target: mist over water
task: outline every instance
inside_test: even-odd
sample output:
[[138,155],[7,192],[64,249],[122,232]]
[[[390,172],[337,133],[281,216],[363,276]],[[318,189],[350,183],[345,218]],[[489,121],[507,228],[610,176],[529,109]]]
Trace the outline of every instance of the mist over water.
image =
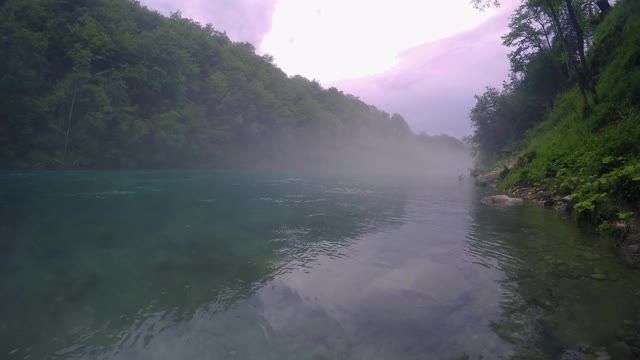
[[[365,171],[344,176],[310,173],[238,171],[29,172],[0,174],[0,232],[2,251],[0,255],[0,352],[6,358],[73,359],[444,359],[463,354],[481,354],[489,359],[522,352],[550,355],[584,342],[596,345],[609,341],[617,326],[636,315],[625,310],[637,308],[632,286],[639,276],[624,270],[596,237],[582,233],[550,211],[536,208],[494,209],[478,204],[480,194],[469,181],[458,182],[458,175],[468,166],[459,158],[432,157],[433,161],[449,166],[434,167],[431,176],[408,171],[390,176]],[[599,283],[588,278],[595,268],[617,281]],[[599,294],[613,295],[604,304]]]
[[280,139],[265,138],[259,143],[253,144],[248,152],[253,155],[245,159],[248,168],[266,169],[269,171],[275,169],[301,172],[316,176],[352,177],[365,179],[372,176],[387,180],[402,181],[412,178],[418,181],[445,181],[449,178],[468,173],[468,169],[473,167],[473,161],[468,146],[458,139],[446,135],[434,136],[413,134],[407,128],[402,127],[406,133],[388,135],[378,134],[374,136],[358,134],[339,138],[328,136],[321,132],[304,133],[294,145]]

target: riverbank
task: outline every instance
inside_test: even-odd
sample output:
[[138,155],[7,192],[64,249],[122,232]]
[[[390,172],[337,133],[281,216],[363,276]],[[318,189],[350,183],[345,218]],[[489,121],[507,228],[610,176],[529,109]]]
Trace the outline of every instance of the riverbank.
[[[491,131],[482,136],[482,119],[492,119],[492,125],[501,119],[506,129],[522,123],[522,115],[511,111],[522,107],[509,105],[523,98],[534,100],[527,92],[503,96],[490,93],[484,100],[490,100],[495,95],[500,100],[495,111],[486,113],[477,109],[474,137],[478,151],[478,162],[489,168],[477,177],[479,185],[491,184],[502,193],[524,198],[539,205],[570,213],[579,225],[589,227],[610,235],[613,243],[627,263],[636,267],[640,260],[640,225],[637,219],[640,207],[640,80],[640,6],[637,1],[619,1],[603,21],[593,28],[593,40],[586,56],[591,69],[597,75],[594,93],[600,94],[590,102],[585,100],[579,84],[568,86],[555,94],[551,100],[535,108],[541,111],[519,137],[509,139],[509,131]],[[550,79],[549,74],[526,73],[532,79]]]
[[[640,267],[640,222],[635,217],[636,211],[622,219],[611,219],[598,224],[589,221],[575,212],[576,202],[570,195],[554,192],[542,186],[505,186],[504,176],[516,167],[525,163],[522,159],[513,157],[503,164],[478,174],[476,185],[482,188],[490,188],[492,193],[505,194],[488,196],[482,199],[483,204],[499,206],[517,206],[523,203],[527,203],[558,212],[558,216],[571,218],[577,227],[588,228],[589,233],[597,231],[606,234],[601,238],[610,240],[610,244],[603,244],[602,251],[608,247],[615,252],[632,274]],[[587,343],[563,350],[560,360],[593,359],[597,360],[634,359],[638,358],[640,346],[640,338],[637,334],[640,329],[640,321],[625,320],[623,325],[611,336],[609,344],[605,347],[594,347]],[[599,255],[593,254],[594,270],[592,274],[582,274],[567,270],[567,264],[550,264],[552,268],[557,267],[561,277],[594,281],[594,291],[598,292],[595,282],[606,282],[618,280],[599,270],[600,264]],[[640,291],[634,289],[636,297],[640,297]],[[534,298],[529,302],[538,303],[540,299]],[[542,304],[543,312],[551,311]],[[502,199],[501,204],[493,199]],[[545,315],[541,326],[547,326],[544,322]]]
[[[529,160],[518,157],[512,157],[503,164],[478,174],[476,178],[476,185],[482,187],[488,186],[515,199],[522,199],[541,207],[552,209],[560,213],[568,214],[576,221],[576,225],[591,228],[607,235],[612,239],[612,245],[620,255],[625,263],[633,267],[640,268],[640,221],[637,217],[637,211],[619,211],[616,216],[596,222],[589,218],[582,216],[580,206],[573,196],[554,191],[542,186],[512,185],[504,181],[507,174],[520,166],[526,165]],[[622,208],[625,204],[614,204],[618,208]],[[613,203],[614,199],[603,199]]]

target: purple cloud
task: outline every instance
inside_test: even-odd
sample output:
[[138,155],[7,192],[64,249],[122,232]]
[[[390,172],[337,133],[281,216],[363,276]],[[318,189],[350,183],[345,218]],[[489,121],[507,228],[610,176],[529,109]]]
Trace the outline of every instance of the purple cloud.
[[427,43],[405,51],[399,55],[399,64],[385,73],[365,78],[337,81],[333,85],[346,92],[353,94],[389,112],[402,113],[415,131],[437,134],[444,133],[459,137],[470,134],[468,114],[475,101],[473,95],[482,93],[487,85],[500,86],[503,80],[507,77],[509,65],[506,56],[509,50],[501,46],[500,36],[506,32],[509,11],[504,11],[499,15],[492,18],[473,30],[431,43]]
[[[377,75],[354,79],[338,81],[330,85],[360,97],[365,101],[385,110],[403,114],[415,131],[433,134],[444,133],[460,137],[470,133],[468,113],[474,103],[473,95],[482,93],[487,85],[500,86],[508,72],[507,49],[501,46],[500,36],[506,32],[509,16],[518,1],[514,0],[503,0],[503,9],[499,14],[472,30],[444,39],[405,50],[398,55],[399,62],[394,68]],[[183,15],[205,24],[212,23],[217,30],[226,31],[232,40],[250,42],[259,48],[265,35],[271,28],[276,0],[140,0],[143,4],[166,14],[180,9]],[[289,44],[300,42],[296,33],[290,33],[287,38]],[[322,10],[318,8],[314,10],[314,16],[323,16]]]
[[203,24],[211,23],[217,30],[226,31],[231,40],[249,42],[259,47],[265,34],[271,29],[271,22],[276,0],[188,0],[184,1],[174,0],[141,0],[141,3],[166,15],[177,10],[181,11],[183,16],[197,21]]

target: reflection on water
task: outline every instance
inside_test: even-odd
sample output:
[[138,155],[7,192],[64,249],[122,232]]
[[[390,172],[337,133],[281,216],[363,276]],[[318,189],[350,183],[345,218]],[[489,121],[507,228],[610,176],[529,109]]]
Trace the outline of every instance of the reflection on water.
[[552,211],[546,211],[533,207],[524,207],[505,210],[493,209],[479,206],[475,208],[473,229],[470,233],[466,251],[479,264],[502,271],[500,309],[500,318],[492,323],[492,329],[503,339],[515,345],[518,358],[529,359],[557,358],[563,350],[586,347],[596,351],[601,347],[608,347],[622,340],[632,347],[639,345],[638,338],[629,340],[625,334],[637,332],[640,319],[638,309],[640,292],[638,271],[625,267],[614,253],[609,239],[581,231]]
[[[500,210],[477,205],[476,189],[449,179],[442,182],[385,182],[305,177],[289,174],[198,172],[69,172],[65,173],[11,173],[0,176],[0,357],[42,359],[446,359],[466,353],[490,359],[514,354],[526,358],[547,358],[583,342],[595,346],[610,344],[624,320],[635,320],[637,275],[621,267],[601,239],[584,234],[549,211],[528,207]],[[607,276],[607,280],[594,280],[593,273]]]

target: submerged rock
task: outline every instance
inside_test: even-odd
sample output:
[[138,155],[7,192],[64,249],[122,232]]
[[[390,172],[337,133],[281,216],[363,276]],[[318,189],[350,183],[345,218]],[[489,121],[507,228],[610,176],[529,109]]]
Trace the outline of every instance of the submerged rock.
[[607,352],[602,350],[600,351],[595,351],[595,353],[592,349],[588,348],[586,349],[581,349],[577,351],[575,350],[567,350],[562,353],[560,360],[611,360],[610,356]]
[[631,233],[624,237],[623,243],[620,247],[620,252],[627,264],[636,267],[640,267],[640,234]]
[[611,358],[609,354],[605,351],[599,351],[594,353],[594,360],[611,360]]
[[623,342],[616,342],[610,346],[609,350],[610,356],[611,354],[611,359],[616,360],[627,360],[631,358],[631,351],[630,347]]
[[640,255],[640,245],[636,244],[628,245],[626,250],[628,254],[633,255]]
[[523,199],[519,198],[512,198],[508,196],[504,195],[495,195],[493,196],[489,196],[482,199],[481,203],[492,206],[509,206],[520,205],[524,203]]
[[538,206],[543,207],[552,207],[555,205],[555,201],[551,200],[546,200],[542,199],[544,200],[535,200],[535,202]]
[[579,351],[568,350],[562,353],[560,360],[582,360],[586,359],[586,354]]
[[591,278],[595,280],[601,280],[599,281],[606,280],[609,278],[604,274],[598,273],[593,273],[595,274],[591,274]]

